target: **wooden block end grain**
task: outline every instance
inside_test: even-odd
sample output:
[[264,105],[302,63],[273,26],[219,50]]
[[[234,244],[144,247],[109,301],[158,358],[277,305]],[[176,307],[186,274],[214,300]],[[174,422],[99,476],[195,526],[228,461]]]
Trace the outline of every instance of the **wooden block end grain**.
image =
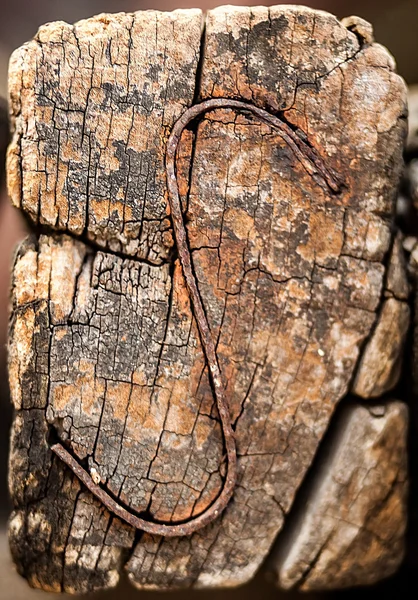
[[[116,585],[123,569],[137,588],[220,587],[239,585],[254,577],[291,514],[294,501],[338,404],[362,375],[371,390],[388,389],[394,378],[365,372],[375,368],[376,354],[388,351],[378,336],[388,304],[401,303],[403,328],[408,322],[402,291],[386,295],[403,276],[399,269],[389,277],[388,257],[393,247],[392,216],[401,167],[406,111],[405,87],[385,49],[373,42],[368,24],[354,18],[343,24],[327,13],[300,7],[220,7],[204,17],[196,10],[103,15],[72,25],[60,22],[41,27],[36,38],[13,53],[9,74],[13,135],[8,162],[10,196],[32,224],[35,232],[17,252],[13,275],[9,362],[12,398],[16,408],[10,463],[10,487],[14,508],[10,528],[11,550],[19,570],[33,587],[82,594]],[[194,103],[221,98],[245,102],[274,116],[291,135],[293,146],[272,125],[248,112],[224,107],[201,115],[182,135],[177,157],[177,176],[193,270],[224,380],[238,452],[238,480],[232,500],[219,518],[193,535],[169,539],[138,532],[108,511],[49,448],[58,439],[112,497],[144,518],[170,524],[187,521],[205,511],[221,492],[225,476],[224,443],[206,359],[173,233],[165,171],[166,143],[174,123]],[[323,183],[320,165],[339,182],[333,189]],[[385,559],[376,555],[369,568],[383,574]],[[394,335],[389,351],[400,354],[403,341]],[[300,160],[300,147],[309,159]]]

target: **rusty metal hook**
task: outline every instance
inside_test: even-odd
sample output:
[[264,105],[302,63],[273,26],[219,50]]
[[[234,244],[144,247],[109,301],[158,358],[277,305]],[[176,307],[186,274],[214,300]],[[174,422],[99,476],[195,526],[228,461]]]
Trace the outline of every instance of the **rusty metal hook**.
[[114,514],[135,528],[154,534],[169,537],[189,535],[212,522],[224,511],[234,493],[237,477],[237,459],[235,438],[231,423],[231,417],[216,353],[215,346],[193,271],[181,206],[176,170],[176,158],[178,146],[183,132],[190,122],[208,111],[218,109],[231,109],[251,114],[275,129],[292,150],[309,174],[334,193],[339,192],[340,184],[337,178],[325,165],[322,159],[285,121],[261,108],[241,101],[225,98],[214,98],[195,105],[186,110],[173,126],[166,148],[166,170],[169,204],[178,253],[208,367],[222,427],[227,458],[227,472],[221,492],[214,502],[199,515],[183,523],[167,524],[144,519],[125,507],[111,496],[103,487],[94,481],[91,476],[71,453],[60,443],[51,444],[51,449],[74,473],[87,488]]

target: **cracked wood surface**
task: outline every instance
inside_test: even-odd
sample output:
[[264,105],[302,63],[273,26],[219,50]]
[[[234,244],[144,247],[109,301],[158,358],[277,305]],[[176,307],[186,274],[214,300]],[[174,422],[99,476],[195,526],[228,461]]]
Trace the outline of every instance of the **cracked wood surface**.
[[[405,90],[388,53],[350,20],[346,27],[329,14],[298,7],[227,7],[208,12],[202,46],[200,11],[152,12],[100,16],[72,26],[60,22],[42,27],[36,38],[15,52],[10,65],[10,89],[14,136],[9,151],[9,189],[14,202],[40,230],[20,247],[14,265],[9,369],[12,397],[17,411],[13,431],[10,487],[15,509],[10,524],[11,547],[18,568],[33,586],[57,591],[84,592],[115,586],[124,567],[135,586],[149,588],[234,586],[249,580],[261,564],[282,527],[337,405],[349,390],[364,347],[369,346],[390,284],[386,258],[391,247],[391,219],[399,176],[405,125]],[[190,537],[169,539],[138,533],[107,512],[48,449],[58,437],[110,493],[143,516],[171,523],[198,515],[219,495],[225,470],[222,435],[202,349],[173,240],[164,171],[165,145],[171,126],[189,105],[214,96],[241,99],[280,115],[344,182],[341,194],[329,193],[309,174],[274,130],[246,115],[224,109],[209,113],[184,133],[178,156],[178,176],[194,270],[217,350],[236,433],[239,476],[234,496],[222,518]]]
[[407,492],[407,445],[408,415],[406,406],[402,402],[391,401],[385,405],[373,405],[369,407],[353,404],[346,408],[332,433],[333,437],[313,482],[305,497],[305,509],[293,523],[284,547],[273,562],[281,586],[285,588],[297,588],[305,591],[333,589],[371,584],[394,573],[402,561],[405,549],[404,537],[406,522]]

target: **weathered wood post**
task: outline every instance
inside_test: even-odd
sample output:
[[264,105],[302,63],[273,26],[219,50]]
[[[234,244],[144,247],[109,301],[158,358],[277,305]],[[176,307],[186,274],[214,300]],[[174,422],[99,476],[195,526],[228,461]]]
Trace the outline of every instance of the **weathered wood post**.
[[[222,7],[203,16],[199,10],[103,15],[71,25],[59,21],[40,28],[36,38],[13,53],[10,69],[10,97],[14,132],[8,159],[9,189],[13,203],[23,211],[35,231],[17,251],[13,274],[9,361],[11,393],[16,410],[10,464],[10,486],[14,509],[10,524],[11,549],[19,570],[35,588],[81,593],[115,586],[124,568],[135,586],[146,588],[235,586],[251,579],[276,542],[272,563],[281,586],[323,589],[372,582],[393,572],[402,559],[405,522],[407,409],[400,401],[379,399],[396,384],[409,317],[408,292],[400,240],[394,236],[392,216],[401,167],[405,122],[405,87],[388,52],[373,41],[370,25],[357,18],[340,22],[330,14],[299,7]],[[178,125],[182,137],[172,165],[168,140],[175,123],[186,114],[196,118]],[[294,499],[309,470],[315,485],[306,487],[307,505]],[[200,514],[212,517],[191,533]],[[339,403],[345,406],[334,423],[331,419]],[[228,501],[212,514],[223,492]],[[207,100],[194,114],[187,109]],[[236,442],[237,482],[234,476]]]

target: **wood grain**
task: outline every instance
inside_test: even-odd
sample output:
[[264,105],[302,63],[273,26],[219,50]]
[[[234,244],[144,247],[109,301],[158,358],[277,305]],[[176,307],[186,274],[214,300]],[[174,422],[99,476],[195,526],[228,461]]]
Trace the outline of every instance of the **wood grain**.
[[[12,446],[10,486],[14,507],[10,528],[11,548],[19,570],[34,587],[78,593],[113,587],[124,568],[135,586],[152,589],[231,586],[249,581],[263,562],[283,525],[339,402],[351,388],[363,350],[368,348],[388,298],[388,256],[393,246],[392,219],[405,133],[405,87],[388,52],[350,23],[346,26],[327,13],[298,7],[224,7],[208,12],[202,41],[200,11],[150,12],[99,16],[76,24],[55,23],[42,27],[34,40],[14,52],[9,71],[14,136],[9,151],[9,188],[12,200],[31,221],[36,233],[20,247],[14,264],[9,368],[12,396],[16,409]],[[219,494],[225,473],[223,439],[204,355],[172,233],[164,169],[165,146],[173,123],[193,103],[212,98],[236,98],[279,115],[343,183],[340,193],[330,191],[308,171],[271,126],[227,108],[200,117],[183,135],[178,154],[177,172],[193,267],[224,379],[238,449],[238,482],[233,498],[221,518],[191,536],[169,539],[136,532],[106,511],[51,452],[48,445],[59,439],[111,494],[141,516],[172,524],[203,512]]]

